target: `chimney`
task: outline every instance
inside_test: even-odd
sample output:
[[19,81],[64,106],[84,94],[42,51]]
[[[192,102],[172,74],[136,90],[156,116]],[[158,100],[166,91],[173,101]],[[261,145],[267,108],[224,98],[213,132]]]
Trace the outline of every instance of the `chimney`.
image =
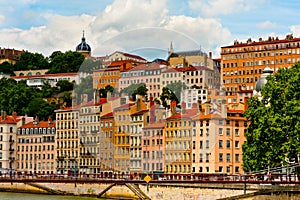
[[6,111],[1,111],[1,113],[2,121],[6,119],[7,113],[6,115]]
[[212,59],[212,52],[209,52],[209,58]]
[[82,94],[81,97],[81,102],[82,104],[86,104],[88,101],[88,94]]
[[48,119],[48,126],[51,126],[52,122],[52,118],[50,116]]
[[222,118],[227,118],[227,105],[225,104],[221,104],[221,114]]
[[24,117],[22,117],[22,126],[24,126],[26,121],[27,114],[26,113]]
[[209,104],[205,104],[204,109],[204,115],[208,115],[210,112],[210,105]]
[[100,93],[98,89],[97,88],[94,92],[94,102],[95,104],[99,102],[100,98],[99,100],[100,96]]
[[140,95],[136,95],[136,110],[139,111],[140,111],[141,107],[141,96]]
[[186,104],[187,103],[183,102],[181,104],[181,113],[184,114],[186,113]]
[[109,90],[107,93],[107,101],[110,101],[111,99],[111,92]]
[[176,103],[177,105],[176,101],[172,101],[170,105],[171,114],[172,116],[176,114]]

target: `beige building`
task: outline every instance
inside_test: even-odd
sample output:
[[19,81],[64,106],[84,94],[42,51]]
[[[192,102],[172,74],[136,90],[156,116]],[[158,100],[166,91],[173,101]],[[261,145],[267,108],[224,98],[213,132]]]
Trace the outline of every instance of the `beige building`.
[[80,166],[84,163],[80,163],[79,144],[80,144],[79,129],[79,116],[80,106],[75,107],[69,107],[61,109],[56,110],[56,149],[57,153],[56,154],[56,158],[57,174],[74,175],[80,173]]
[[21,116],[17,116],[14,112],[12,116],[8,116],[5,111],[1,111],[0,126],[0,172],[2,173],[6,173],[13,172],[15,171],[17,167],[16,163],[17,147],[17,130],[18,128],[26,123],[28,123],[33,120],[32,117]]
[[36,118],[33,122],[28,123],[18,128],[17,137],[16,136],[17,143],[17,147],[16,170],[19,172],[23,172],[27,174],[56,174],[56,161],[55,156],[56,152],[55,147],[55,133],[56,135],[55,121],[54,123],[50,117],[47,121],[40,121]]

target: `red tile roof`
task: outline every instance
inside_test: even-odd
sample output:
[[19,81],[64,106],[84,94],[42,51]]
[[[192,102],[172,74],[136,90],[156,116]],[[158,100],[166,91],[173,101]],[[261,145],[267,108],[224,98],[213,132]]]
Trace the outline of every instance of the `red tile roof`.
[[115,108],[115,110],[120,110],[128,108],[128,109],[132,106],[136,104],[134,103],[127,103],[129,104],[125,104],[119,107]]
[[48,121],[41,121],[36,125],[34,125],[34,122],[30,122],[20,127],[21,128],[47,128],[52,127],[50,128],[54,127],[55,129],[55,122],[52,121],[49,125]]
[[136,112],[130,115],[132,116],[141,115],[149,111],[148,108],[147,110],[143,110]]
[[105,98],[100,98],[100,100],[96,103],[94,103],[94,100],[92,100],[83,105],[82,106],[82,107],[95,106],[101,105],[105,103],[107,103],[107,99]]
[[106,114],[102,116],[100,117],[102,118],[110,118],[114,117],[114,116],[113,112],[111,112]]
[[80,73],[75,72],[77,73],[66,73],[50,74],[37,75],[27,76],[12,76],[10,77],[14,79],[29,78],[41,78],[50,77],[54,77],[69,76],[76,76]]
[[187,109],[183,115],[181,112],[177,113],[174,115],[166,119],[168,120],[172,120],[175,119],[173,120],[179,119],[190,118],[196,116],[198,114],[198,110],[196,109]]
[[7,117],[3,120],[2,121],[2,116],[0,116],[0,124],[15,124],[22,119],[22,116],[5,116]]

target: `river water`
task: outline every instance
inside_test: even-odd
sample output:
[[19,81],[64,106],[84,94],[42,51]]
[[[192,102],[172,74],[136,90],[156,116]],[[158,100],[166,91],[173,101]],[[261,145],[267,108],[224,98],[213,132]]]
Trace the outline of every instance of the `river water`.
[[[72,196],[51,195],[38,194],[20,193],[4,192],[0,192],[0,200],[100,200],[99,198],[84,197]],[[101,200],[104,200],[104,199],[101,198]]]

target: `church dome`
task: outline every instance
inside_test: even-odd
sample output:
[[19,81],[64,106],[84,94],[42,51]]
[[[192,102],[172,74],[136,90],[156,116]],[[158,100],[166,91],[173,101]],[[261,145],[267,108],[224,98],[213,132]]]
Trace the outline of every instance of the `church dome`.
[[272,69],[268,67],[266,67],[263,71],[263,72],[261,76],[258,80],[256,84],[256,88],[254,89],[258,92],[261,91],[261,90],[265,85],[267,82],[267,81],[266,77],[273,73],[273,69]]
[[82,41],[78,46],[77,44],[76,51],[81,52],[85,51],[84,52],[88,51],[86,52],[91,52],[91,47],[87,44],[84,36],[84,31],[83,34]]

